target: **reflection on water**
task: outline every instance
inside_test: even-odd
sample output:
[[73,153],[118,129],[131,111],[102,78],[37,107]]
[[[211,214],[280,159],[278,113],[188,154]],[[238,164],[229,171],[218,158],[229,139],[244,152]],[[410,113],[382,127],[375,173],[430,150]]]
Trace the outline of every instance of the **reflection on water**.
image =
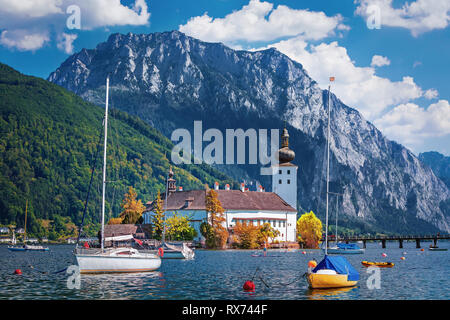
[[357,290],[359,288],[355,287],[349,287],[347,288],[341,288],[319,289],[309,289],[307,292],[308,299],[313,300],[326,300],[331,298],[338,299],[349,299],[348,295],[344,294],[353,290]]
[[[81,289],[68,289],[67,282],[69,275],[64,272],[54,273],[76,263],[72,253],[73,245],[52,245],[49,252],[10,252],[5,245],[0,245],[0,299],[169,299],[173,300],[188,299],[201,300],[228,299],[257,300],[261,299],[282,300],[323,299],[355,299],[359,300],[396,299],[450,299],[449,257],[450,251],[433,252],[428,250],[422,251],[415,248],[415,242],[406,242],[403,249],[398,249],[398,244],[388,243],[388,249],[381,249],[377,243],[368,243],[365,254],[345,256],[360,274],[360,279],[356,288],[310,290],[303,275],[306,271],[308,261],[314,259],[320,261],[324,254],[319,250],[307,250],[304,255],[302,250],[269,250],[267,257],[252,257],[254,251],[242,250],[215,251],[205,250],[197,250],[195,260],[163,260],[160,270],[147,273],[90,275],[81,275]],[[394,268],[380,268],[381,280],[381,289],[368,289],[366,282],[370,275],[360,262],[364,260],[373,261],[391,261],[395,263]],[[256,288],[254,293],[244,292],[243,287],[244,282],[253,278]],[[439,247],[450,247],[450,242],[441,241]],[[22,269],[22,275],[13,275],[14,269]],[[254,277],[257,267],[259,276]],[[388,257],[382,257],[382,253],[386,253]]]

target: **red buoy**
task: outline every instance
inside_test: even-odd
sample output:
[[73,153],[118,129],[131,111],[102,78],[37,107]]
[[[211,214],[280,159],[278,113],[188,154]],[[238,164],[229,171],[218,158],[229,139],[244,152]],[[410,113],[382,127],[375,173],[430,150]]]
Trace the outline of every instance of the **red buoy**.
[[158,250],[158,256],[163,257],[164,253],[164,250],[161,246]]
[[21,275],[22,273],[21,269],[16,269],[14,272],[14,274]]
[[251,291],[251,292],[255,291],[255,285],[253,281],[248,280],[248,281],[245,282],[243,286],[244,291],[248,291],[247,292]]

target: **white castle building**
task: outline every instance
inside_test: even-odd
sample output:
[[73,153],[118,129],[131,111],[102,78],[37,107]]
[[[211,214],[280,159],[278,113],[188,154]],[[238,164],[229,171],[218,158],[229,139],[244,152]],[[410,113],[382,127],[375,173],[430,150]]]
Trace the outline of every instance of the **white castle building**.
[[[282,136],[282,147],[279,151],[279,165],[273,167],[272,192],[266,192],[260,185],[257,191],[249,191],[242,183],[240,190],[231,190],[228,184],[221,189],[216,181],[214,187],[225,213],[225,227],[231,232],[237,221],[261,225],[265,223],[270,223],[272,227],[279,231],[279,235],[275,240],[290,242],[296,242],[297,200],[297,167],[291,163],[295,156],[294,151],[290,150],[288,144],[289,135],[285,127]],[[168,215],[175,211],[180,214],[190,216],[190,220],[198,235],[196,239],[201,241],[200,224],[205,221],[207,217],[205,202],[207,190],[191,190],[183,191],[181,187],[177,188],[172,170],[170,169],[168,183],[168,196],[167,207],[165,207],[165,193],[161,194],[163,202],[163,208],[166,208]],[[147,209],[143,215],[145,223],[151,223],[155,201],[147,202]]]

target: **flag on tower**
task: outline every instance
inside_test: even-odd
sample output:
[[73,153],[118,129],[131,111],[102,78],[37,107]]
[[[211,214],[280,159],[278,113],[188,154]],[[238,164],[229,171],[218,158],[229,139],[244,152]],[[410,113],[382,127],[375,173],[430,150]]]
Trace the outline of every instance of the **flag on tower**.
[[331,77],[329,78],[330,82],[333,82],[335,79],[335,77]]

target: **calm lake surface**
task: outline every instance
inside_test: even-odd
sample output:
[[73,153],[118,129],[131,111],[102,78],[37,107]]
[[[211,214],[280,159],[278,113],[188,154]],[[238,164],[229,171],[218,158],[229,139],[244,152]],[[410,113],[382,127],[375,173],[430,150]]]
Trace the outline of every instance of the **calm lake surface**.
[[[302,276],[307,271],[307,262],[314,258],[319,262],[323,256],[321,250],[306,250],[306,255],[302,254],[302,250],[269,250],[268,257],[251,257],[255,251],[243,250],[215,251],[197,250],[195,260],[163,260],[160,270],[149,273],[101,275],[81,275],[81,289],[68,289],[67,282],[69,275],[64,272],[53,273],[76,263],[72,253],[73,245],[49,245],[50,252],[10,252],[5,245],[0,245],[0,299],[167,299],[171,300],[186,299],[202,300],[207,299],[225,299],[256,300],[261,299],[280,300],[330,299],[381,300],[429,299],[440,300],[450,300],[450,251],[433,252],[428,250],[429,242],[422,242],[423,251],[415,248],[415,242],[405,242],[403,250],[398,248],[398,242],[387,242],[387,249],[382,249],[380,243],[368,243],[365,254],[345,256],[360,273],[360,280],[357,287],[353,288],[329,290],[309,290],[306,281]],[[369,290],[367,280],[370,275],[361,264],[362,260],[375,261],[388,261],[396,263],[393,268],[381,269],[381,288]],[[258,267],[265,284],[255,276],[256,293],[251,294],[242,291],[243,282],[252,278]],[[442,248],[450,248],[450,242],[439,241],[438,245]],[[23,275],[13,275],[14,269],[22,269]],[[387,253],[387,258],[381,257],[382,253]],[[406,259],[400,260],[403,255]]]

